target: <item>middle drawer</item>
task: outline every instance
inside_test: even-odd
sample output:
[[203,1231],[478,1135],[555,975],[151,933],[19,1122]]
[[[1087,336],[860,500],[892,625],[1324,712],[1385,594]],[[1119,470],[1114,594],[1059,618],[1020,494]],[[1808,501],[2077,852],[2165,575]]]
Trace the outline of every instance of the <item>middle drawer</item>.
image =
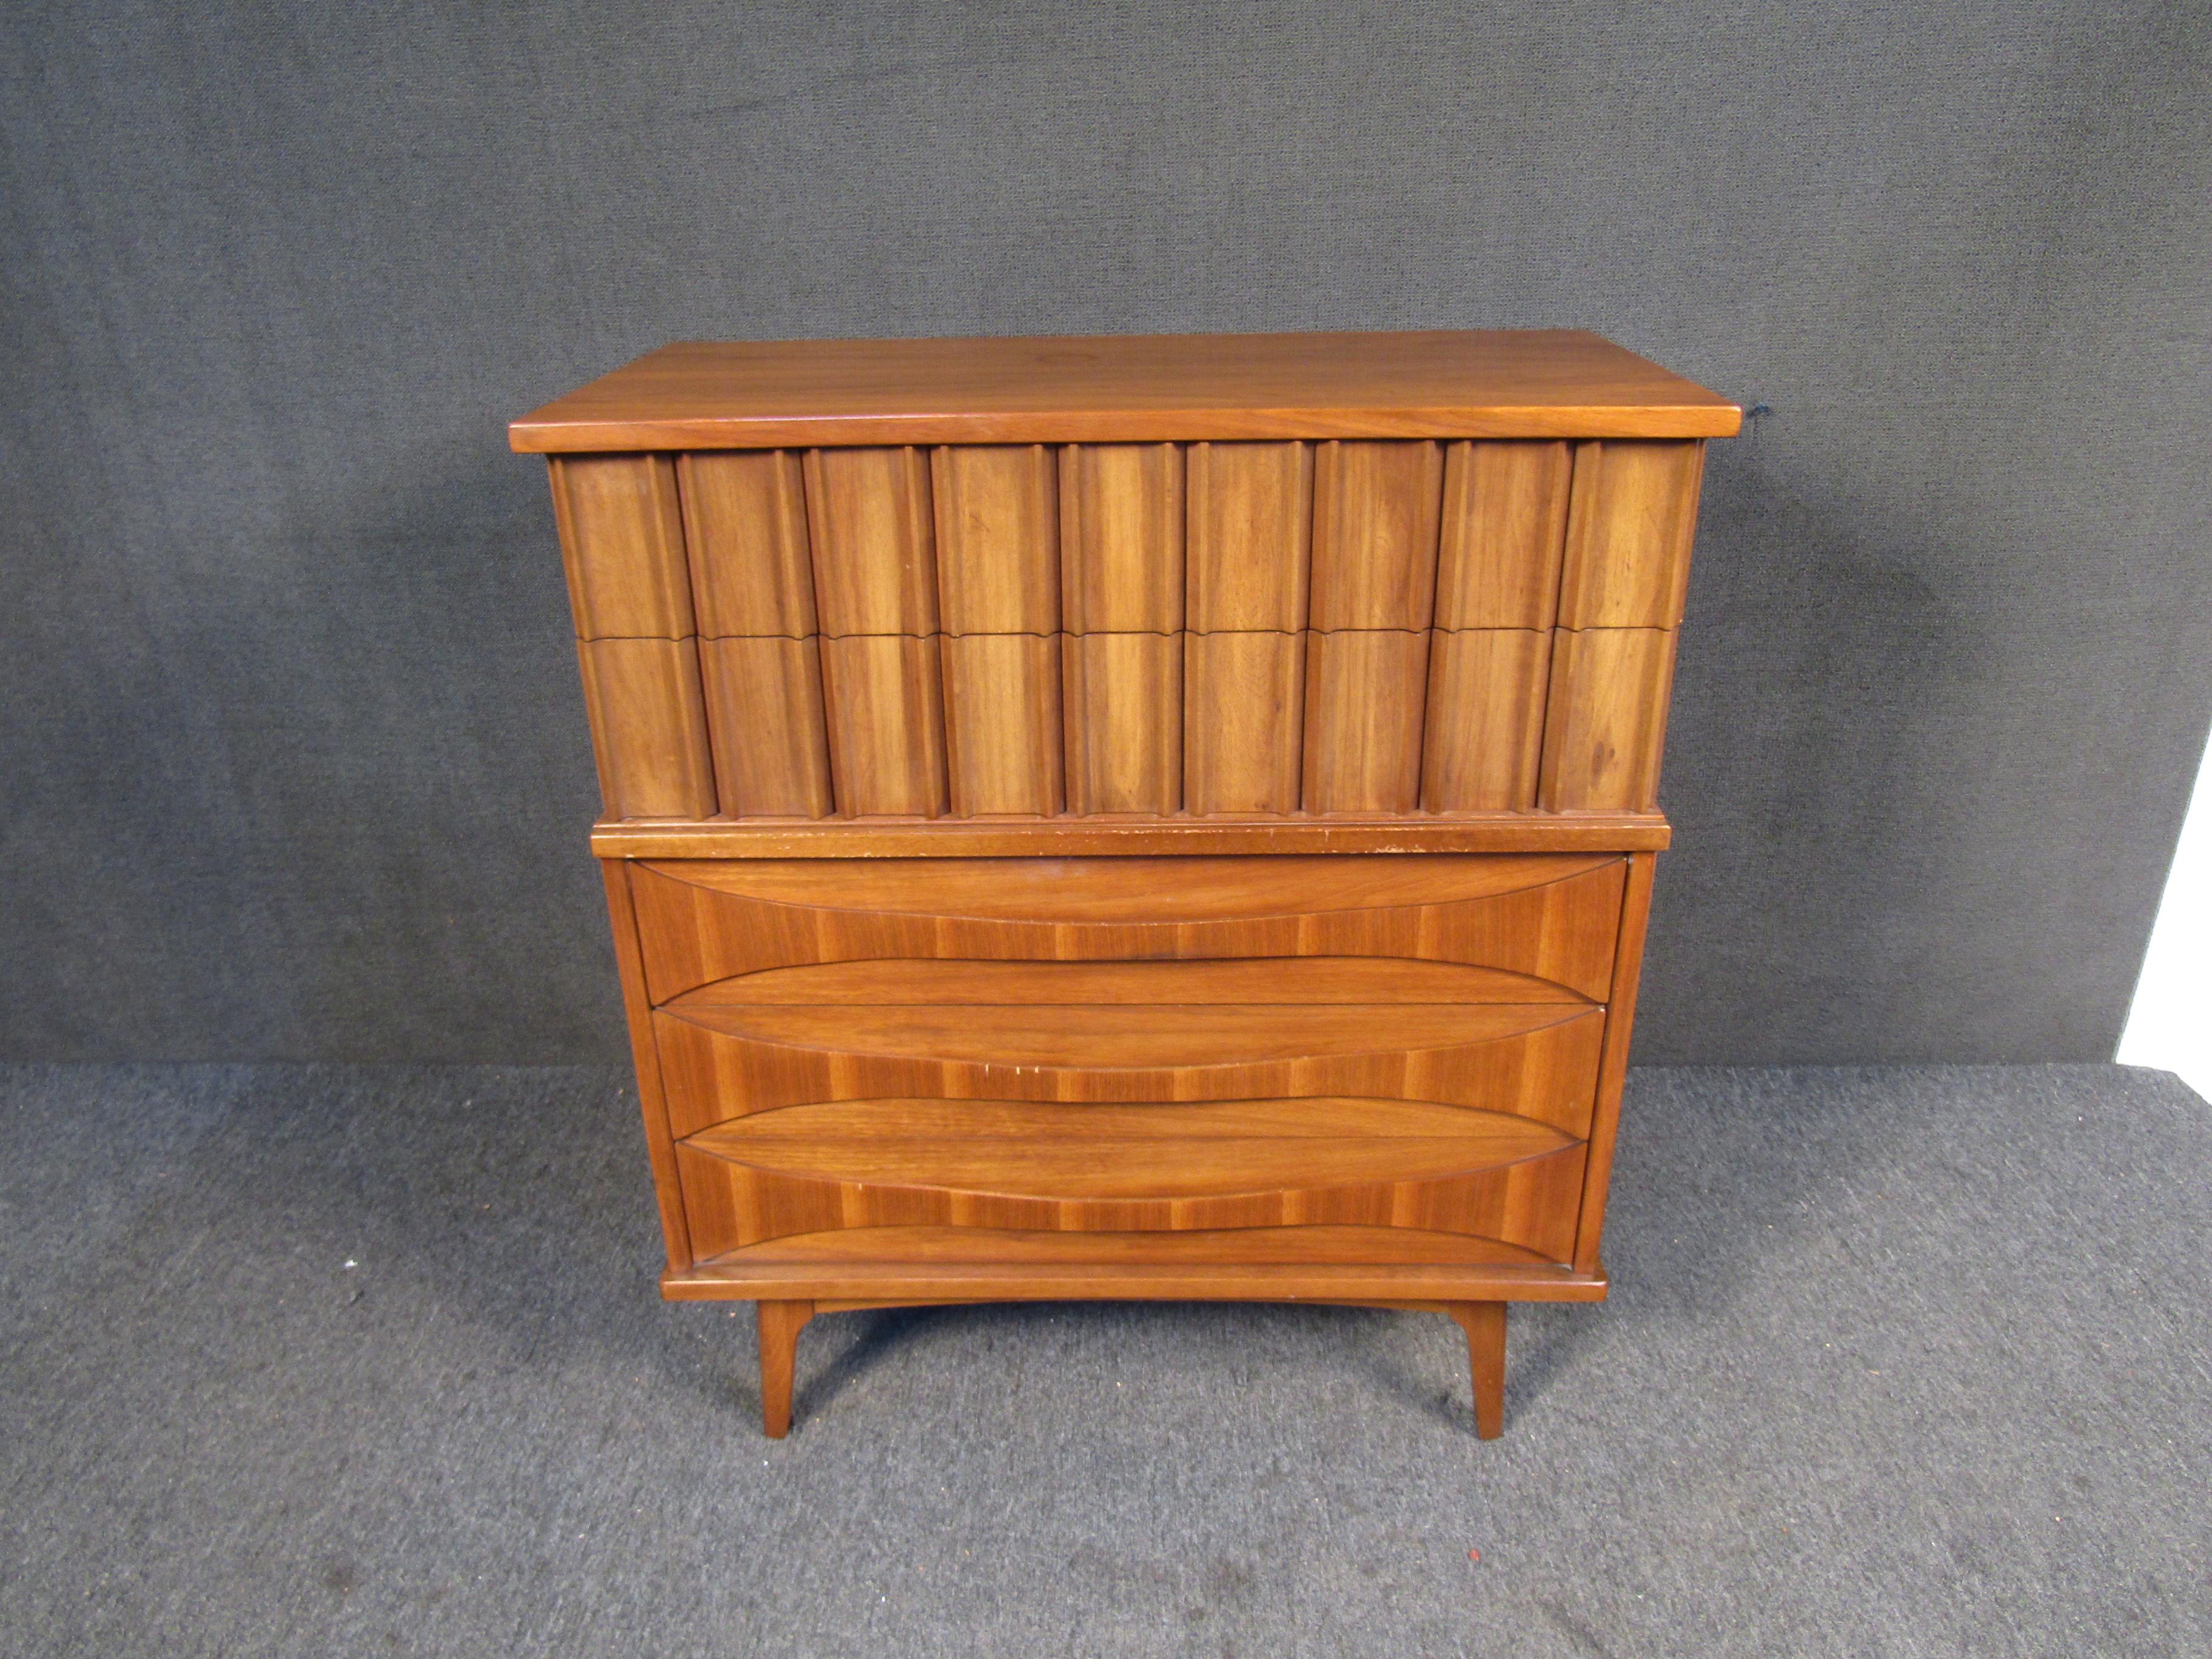
[[672,1132],[680,1139],[745,1114],[817,1103],[908,1098],[1103,1103],[1344,1097],[1425,1101],[1505,1111],[1581,1138],[1588,1130],[1625,866],[1612,856],[1352,855],[1274,858],[695,861],[633,866],[632,879]]

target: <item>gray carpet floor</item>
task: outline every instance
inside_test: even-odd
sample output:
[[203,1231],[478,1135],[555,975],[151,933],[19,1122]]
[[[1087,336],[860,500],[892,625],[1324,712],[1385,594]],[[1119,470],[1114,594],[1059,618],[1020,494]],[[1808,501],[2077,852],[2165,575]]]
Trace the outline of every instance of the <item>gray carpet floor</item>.
[[795,1433],[780,1444],[758,1435],[750,1309],[665,1305],[631,1091],[611,1074],[566,1069],[0,1068],[0,1648],[12,1654],[195,1655],[2157,1655],[2212,1653],[2212,1381],[2208,1381],[2212,1109],[2167,1075],[2113,1068],[1638,1073],[1632,1081],[1608,1245],[1614,1298],[1603,1307],[1516,1310],[1504,1440],[1474,1439],[1460,1333],[1442,1316],[1310,1308],[1073,1305],[849,1314],[817,1319],[801,1344]]

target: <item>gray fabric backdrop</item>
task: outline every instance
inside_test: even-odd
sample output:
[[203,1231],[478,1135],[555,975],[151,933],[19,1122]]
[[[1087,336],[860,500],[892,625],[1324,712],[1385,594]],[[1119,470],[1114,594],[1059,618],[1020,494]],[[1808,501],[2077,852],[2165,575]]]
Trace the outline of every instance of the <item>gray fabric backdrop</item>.
[[1771,414],[1712,457],[1665,791],[1680,848],[1663,862],[1642,1060],[2102,1059],[2115,1041],[2207,718],[2212,27],[2202,5],[1369,6],[1255,5],[82,7],[9,10],[0,64],[6,587],[0,611],[1,1053],[19,1056],[605,1060],[622,1052],[610,958],[583,831],[595,802],[542,464],[506,453],[504,420],[672,337],[1586,325]]

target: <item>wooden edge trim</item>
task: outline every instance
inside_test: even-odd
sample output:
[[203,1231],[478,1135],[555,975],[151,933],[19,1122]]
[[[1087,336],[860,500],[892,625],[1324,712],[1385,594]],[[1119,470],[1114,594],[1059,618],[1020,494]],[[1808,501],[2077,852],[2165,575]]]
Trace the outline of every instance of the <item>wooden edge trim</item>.
[[635,1067],[644,1127],[671,1273],[689,1270],[695,1260],[684,1207],[673,1134],[670,1124],[652,1022],[652,1009],[646,985],[641,943],[629,881],[629,871],[625,860],[611,858],[601,860],[625,1012]]
[[934,1267],[924,1261],[701,1265],[663,1275],[661,1291],[666,1300],[807,1299],[821,1311],[837,1303],[851,1307],[947,1304],[1047,1300],[1221,1300],[1427,1308],[1460,1301],[1602,1301],[1610,1287],[1601,1269],[1585,1273],[1562,1267],[1462,1267],[1433,1265],[1313,1267],[1144,1266],[1125,1263]]
[[591,848],[601,859],[972,857],[1435,853],[1650,853],[1668,846],[1672,830],[1662,813],[1502,813],[1443,817],[1130,819],[896,819],[752,822],[601,819],[592,830]]
[[1635,1010],[1656,862],[1653,853],[1632,854],[1624,890],[1613,982],[1607,1006],[1606,1024],[1574,1258],[1577,1273],[1597,1272],[1601,1231]]
[[560,417],[526,416],[508,423],[511,449],[517,453],[612,453],[662,450],[971,444],[1041,444],[1419,439],[1693,439],[1736,436],[1743,416],[1739,405],[1717,403],[1671,405],[1496,405],[1398,410],[1255,408],[932,412],[905,414]]

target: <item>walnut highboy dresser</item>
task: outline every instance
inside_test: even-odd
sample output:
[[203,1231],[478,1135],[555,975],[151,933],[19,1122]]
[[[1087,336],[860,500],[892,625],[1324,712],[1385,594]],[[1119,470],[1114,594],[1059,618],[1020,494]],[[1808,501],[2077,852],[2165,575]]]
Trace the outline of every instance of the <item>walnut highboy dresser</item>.
[[514,447],[549,456],[605,810],[597,829],[674,1297],[757,1299],[767,1431],[786,1432],[797,1335],[814,1312],[887,1305],[1072,1297],[1293,1299],[1443,1310],[1468,1332],[1479,1432],[1500,1431],[1507,1301],[1601,1298],[1601,1230],[1656,853],[1668,841],[1655,795],[1705,440],[1736,432],[1737,407],[1590,334],[1538,332],[680,344],[656,352],[514,423]]

